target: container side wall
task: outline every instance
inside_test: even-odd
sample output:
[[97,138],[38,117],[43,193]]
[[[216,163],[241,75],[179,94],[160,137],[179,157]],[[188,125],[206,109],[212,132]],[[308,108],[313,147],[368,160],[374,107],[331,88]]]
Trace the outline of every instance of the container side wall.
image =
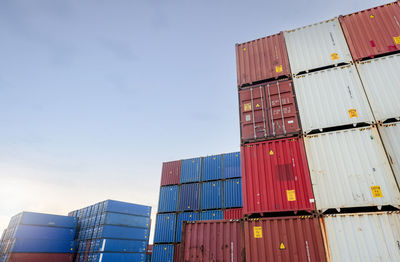
[[223,204],[223,200],[222,202],[223,196],[222,187],[223,183],[220,181],[213,181],[211,182],[206,182],[202,184],[201,199],[201,208],[204,209],[217,209],[222,208]]
[[238,179],[233,179],[225,180],[224,183],[224,208],[242,207],[243,206],[242,195],[242,187],[241,178],[236,178]]
[[152,258],[152,262],[174,262],[174,245],[154,245],[153,250]]
[[210,211],[205,211],[201,212],[200,217],[201,220],[222,220],[224,219],[223,212],[222,210],[208,210]]
[[182,184],[180,187],[179,206],[179,210],[182,211],[199,210],[200,208],[200,185],[199,183],[196,183],[192,184]]
[[201,178],[201,158],[194,158],[192,159],[182,160],[180,183],[199,182]]
[[166,187],[161,187],[160,192],[160,197],[159,201],[158,212],[173,212],[177,210],[178,198],[178,186],[164,186]]
[[178,184],[180,183],[181,165],[181,160],[177,160],[179,161],[175,161],[167,162],[163,163],[162,169],[161,182],[161,186]]
[[224,178],[230,178],[241,177],[240,155],[240,152],[235,152],[233,153],[224,154],[223,157],[223,174]]
[[213,156],[209,156],[204,158],[203,160],[202,177],[202,181],[205,181],[222,179],[222,155],[215,155]]
[[175,213],[172,213],[168,214],[158,214],[157,216],[155,228],[154,243],[171,243],[175,242],[176,220],[176,215]]
[[224,209],[224,219],[239,219],[243,218],[243,209],[241,208],[234,208],[232,209]]
[[177,219],[176,239],[176,242],[181,242],[181,238],[182,228],[183,221],[197,221],[200,219],[199,214],[200,213],[194,212],[186,212],[182,213],[179,213]]

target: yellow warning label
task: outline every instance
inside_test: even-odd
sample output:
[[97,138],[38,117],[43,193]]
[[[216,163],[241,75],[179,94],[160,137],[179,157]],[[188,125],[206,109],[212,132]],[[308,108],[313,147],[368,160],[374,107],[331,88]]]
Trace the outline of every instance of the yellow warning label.
[[164,246],[164,250],[167,250],[166,246],[165,248]]
[[257,103],[256,106],[256,108],[259,108],[260,106],[261,105]]
[[279,73],[283,71],[282,65],[278,65],[280,66],[275,66],[276,72]]
[[215,213],[213,213],[213,216],[215,216]]
[[350,118],[358,117],[357,110],[355,109],[349,109],[348,111]]
[[269,153],[269,155],[272,155],[270,156],[274,155],[274,151],[272,150],[270,150]]
[[331,59],[334,60],[338,60],[339,59],[339,55],[336,53],[332,53],[331,55]]
[[254,238],[262,238],[262,227],[260,226],[255,226],[253,227],[254,233]]
[[281,250],[285,250],[286,248],[283,242],[281,242],[279,248]]
[[213,187],[215,187],[215,184],[213,184]]
[[239,184],[239,182],[237,182],[235,183]]
[[288,201],[296,201],[296,199],[295,190],[286,190],[287,196]]
[[383,196],[380,186],[371,186],[371,189],[373,197],[375,198],[379,197],[383,197]]
[[370,17],[370,18],[374,18],[375,16],[371,14]]
[[245,104],[244,105],[244,111],[249,111],[253,108],[252,107],[251,103],[247,103]]
[[393,37],[396,44],[400,44],[400,36],[396,36],[398,37]]

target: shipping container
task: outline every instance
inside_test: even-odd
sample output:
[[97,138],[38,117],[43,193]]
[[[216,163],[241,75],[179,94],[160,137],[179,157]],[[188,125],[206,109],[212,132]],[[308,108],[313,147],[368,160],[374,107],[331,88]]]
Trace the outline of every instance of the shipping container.
[[[89,227],[94,227],[96,224],[101,225],[107,225],[126,226],[130,227],[149,228],[150,226],[150,217],[146,217],[117,213],[107,212],[105,212],[97,217],[93,217],[92,222]],[[99,219],[98,223],[97,221],[96,223],[98,217]]]
[[241,147],[242,163],[243,213],[246,214],[272,212],[295,211],[311,211],[315,209],[314,198],[310,178],[304,146],[302,138],[285,139],[275,140],[246,145]]
[[289,59],[292,74],[296,75],[305,72],[312,70],[345,63],[350,63],[352,58],[340,25],[339,20],[335,18],[330,20],[324,21],[284,32],[284,36],[286,42]]
[[132,215],[145,216],[150,216],[151,212],[151,207],[142,205],[125,202],[112,200],[106,200],[104,204],[103,203],[103,207],[102,211],[105,212],[123,213]]
[[174,245],[154,245],[153,250],[152,258],[152,262],[174,262]]
[[171,243],[175,242],[176,222],[176,214],[174,213],[171,213],[167,214],[158,214],[157,216],[155,228],[154,243]]
[[206,182],[202,183],[201,196],[201,209],[218,209],[223,207],[223,182],[221,181],[213,181],[211,182]]
[[181,241],[181,237],[182,227],[183,221],[196,221],[200,220],[200,218],[199,213],[195,212],[186,212],[182,213],[180,213],[177,215],[177,219],[176,238],[176,242],[180,242]]
[[292,83],[292,79],[285,81],[270,82],[250,87],[239,91],[241,134],[241,144],[261,140],[275,139],[281,137],[286,137],[295,134],[299,134],[301,131]]
[[74,240],[75,233],[75,229],[70,228],[52,227],[45,226],[23,225],[18,225],[13,231],[11,238],[28,239],[36,239],[59,240]]
[[322,131],[325,129],[339,126],[354,125],[361,123],[366,123],[371,124],[375,122],[373,116],[356,69],[354,65],[347,65],[305,74],[294,78],[294,85],[303,132],[306,133],[317,130]]
[[385,148],[389,158],[389,162],[391,165],[398,185],[400,188],[400,122],[396,122],[389,124],[384,124],[378,127],[381,136],[383,141],[384,148]]
[[90,234],[88,238],[86,239],[97,238],[110,238],[121,239],[142,240],[146,240],[146,242],[149,238],[149,229],[132,227],[120,226],[107,225],[104,225],[100,226],[96,226],[94,229],[93,235]]
[[400,67],[400,54],[378,58],[358,63],[357,67],[373,112],[377,121],[381,122],[395,118],[400,120],[400,91],[399,93],[400,79],[399,69]]
[[199,210],[200,208],[200,184],[198,183],[193,183],[191,184],[182,184],[180,187],[179,208],[180,211]]
[[241,178],[238,178],[234,179],[224,180],[224,208],[241,207],[243,206],[242,195],[242,187]]
[[202,168],[202,181],[206,181],[222,179],[222,155],[214,155],[212,156],[204,157],[202,163],[203,167]]
[[388,4],[361,11],[344,16],[339,17],[340,22],[353,58],[356,61],[369,57],[373,57],[379,55],[396,51],[400,49],[400,27],[399,23],[400,17],[400,8],[398,2]]
[[174,262],[176,262],[180,261],[180,244],[178,244],[174,246]]
[[146,254],[144,253],[90,253],[89,256],[88,261],[93,262],[122,262],[135,261],[139,261],[144,262],[146,258]]
[[93,239],[90,248],[90,252],[130,252],[137,253],[146,252],[147,245],[147,241],[130,240],[116,239]]
[[210,210],[208,211],[202,211],[200,214],[200,220],[222,220],[224,219],[223,210]]
[[228,261],[237,262],[244,261],[244,244],[242,240],[241,224],[240,221],[223,220],[221,221],[216,220],[214,221],[201,221],[184,223],[183,228],[180,257],[180,261]]
[[328,248],[328,255],[329,261],[346,262],[360,261],[367,262],[379,261],[386,262],[390,261],[395,262],[399,261],[400,255],[400,216],[399,212],[391,213],[377,212],[379,213],[367,213],[345,214],[332,215],[324,216],[321,222],[325,236],[326,245]]
[[243,218],[243,209],[241,208],[234,208],[232,209],[224,209],[223,214],[224,212],[224,219],[239,219]]
[[73,254],[63,253],[10,253],[9,255],[8,253],[8,258],[3,262],[72,262],[74,257],[74,255]]
[[194,158],[192,159],[182,160],[181,172],[180,183],[182,183],[199,182],[201,178],[201,163],[202,159],[200,158]]
[[175,185],[180,183],[181,166],[182,162],[181,160],[177,160],[179,161],[164,162],[162,168],[161,182],[161,186],[170,185]]
[[160,190],[160,195],[159,199],[158,212],[172,212],[177,210],[178,198],[178,189],[179,189],[177,185],[173,186],[169,186],[161,187]]
[[73,228],[77,227],[77,219],[73,217],[64,216],[58,215],[46,214],[42,213],[28,212],[24,211],[12,217],[9,224],[9,227],[13,227],[19,224],[27,225],[48,226],[58,227]]
[[388,205],[400,207],[400,194],[378,133],[376,128],[367,127],[369,128],[358,128],[341,131],[330,132],[316,135],[310,135],[305,138],[305,144],[317,209],[324,212],[328,209],[334,209],[349,208],[373,206],[380,207]]
[[8,241],[6,249],[3,253],[63,253],[75,253],[75,242],[66,240],[42,239],[10,239]]
[[239,86],[246,85],[266,80],[277,79],[286,76],[286,77],[290,76],[290,69],[285,41],[282,31],[281,33],[265,37],[244,43],[240,44],[236,44],[237,81]]
[[223,159],[223,176],[225,179],[230,178],[242,177],[241,176],[240,156],[240,152],[232,152],[234,153],[230,153],[224,154]]
[[326,261],[326,256],[323,241],[321,229],[318,218],[309,217],[266,218],[244,221],[244,239],[245,245],[246,261],[258,262],[293,261],[298,261],[319,262]]

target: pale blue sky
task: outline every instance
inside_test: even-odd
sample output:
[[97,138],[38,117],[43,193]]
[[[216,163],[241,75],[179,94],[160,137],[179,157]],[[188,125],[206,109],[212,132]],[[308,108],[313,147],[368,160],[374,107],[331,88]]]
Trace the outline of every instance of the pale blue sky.
[[325,1],[320,0],[276,1],[163,1],[149,0],[145,1],[121,0],[108,1],[2,0],[0,4],[0,31],[2,35],[0,45],[0,230],[5,228],[11,215],[24,210],[65,214],[69,211],[109,198],[152,205],[155,214],[162,162],[172,160],[239,150],[239,132],[234,44],[246,41],[385,3],[391,1],[347,0]]

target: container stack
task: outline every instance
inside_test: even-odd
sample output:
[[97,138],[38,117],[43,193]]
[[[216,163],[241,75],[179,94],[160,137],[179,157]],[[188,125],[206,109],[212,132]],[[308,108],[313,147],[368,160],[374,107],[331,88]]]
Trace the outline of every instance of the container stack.
[[45,262],[49,261],[72,262],[74,257],[75,247],[74,237],[76,232],[77,219],[72,217],[47,214],[28,212],[22,212],[12,217],[7,229],[4,232],[0,243],[0,262],[34,262],[38,261]]
[[223,154],[169,162],[163,163],[161,179],[161,183],[158,210],[155,229],[154,244],[152,258],[152,262],[167,261],[175,261],[179,255],[178,250],[178,245],[181,241],[182,221],[214,220],[227,219],[238,219],[242,217],[242,192],[240,162],[240,152],[233,153]]
[[84,208],[70,212],[69,215],[78,219],[78,228],[76,241],[78,246],[77,254],[75,260],[77,262],[104,262],[111,261],[115,262],[122,261],[146,261],[146,252],[148,244],[150,228],[150,222],[151,207],[142,205],[135,204],[112,200],[107,200]]

